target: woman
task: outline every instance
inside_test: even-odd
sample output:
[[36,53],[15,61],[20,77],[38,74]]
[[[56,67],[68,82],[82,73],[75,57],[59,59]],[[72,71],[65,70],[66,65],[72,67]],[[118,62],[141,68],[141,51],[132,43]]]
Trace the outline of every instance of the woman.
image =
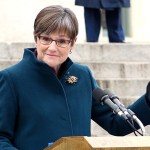
[[[65,136],[90,136],[90,123],[92,118],[95,121],[111,134],[118,135],[124,135],[132,132],[132,130],[127,123],[112,113],[107,106],[103,106],[96,102],[92,97],[92,91],[98,86],[89,69],[85,66],[74,63],[68,56],[71,52],[77,39],[78,31],[78,23],[75,15],[70,9],[59,6],[50,6],[41,10],[37,16],[34,23],[34,35],[36,46],[36,48],[25,48],[23,58],[19,63],[15,65],[0,71],[0,146],[0,150],[42,150],[47,146],[49,142],[54,142],[58,139]],[[150,112],[144,96],[131,106],[131,108],[142,120],[145,125],[149,124],[146,118],[150,117]],[[141,115],[139,107],[143,112]]]

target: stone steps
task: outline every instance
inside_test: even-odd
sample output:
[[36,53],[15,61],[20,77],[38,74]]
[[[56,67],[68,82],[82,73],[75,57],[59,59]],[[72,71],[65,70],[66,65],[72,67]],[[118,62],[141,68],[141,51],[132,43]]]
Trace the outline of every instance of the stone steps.
[[112,78],[134,78],[146,78],[150,76],[150,62],[103,62],[87,61],[85,62],[83,61],[79,63],[81,63],[86,65],[91,69],[94,76],[94,77],[99,78],[107,78],[105,79]]
[[144,43],[137,43],[119,44],[104,44],[82,43],[84,44],[80,44],[76,45],[73,51],[73,55],[71,55],[72,58],[77,61],[91,61],[108,62],[130,62],[149,62],[150,58],[150,44]]
[[102,86],[101,87],[105,89],[105,88],[109,88],[117,94],[118,96],[123,97],[134,97],[142,95],[145,93],[146,86],[149,80],[150,79],[106,79],[108,80],[104,79],[97,79],[98,84]]
[[146,86],[149,80],[150,79],[106,79],[108,80],[104,79],[97,79],[98,84],[102,87],[101,88],[105,89],[107,88],[111,90],[114,94],[118,96],[120,100],[126,107],[134,101],[136,100],[144,94],[145,94],[146,90]]

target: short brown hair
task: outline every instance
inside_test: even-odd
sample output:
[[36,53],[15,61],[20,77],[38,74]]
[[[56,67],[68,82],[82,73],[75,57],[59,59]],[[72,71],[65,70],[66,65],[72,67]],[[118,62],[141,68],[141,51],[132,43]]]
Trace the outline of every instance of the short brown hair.
[[73,40],[78,34],[78,22],[76,17],[74,13],[69,8],[65,8],[59,5],[54,5],[46,7],[43,9],[38,13],[36,18],[34,22],[34,28],[35,40],[36,42],[36,38],[42,33],[48,34],[56,32],[62,32],[67,33],[68,36]]

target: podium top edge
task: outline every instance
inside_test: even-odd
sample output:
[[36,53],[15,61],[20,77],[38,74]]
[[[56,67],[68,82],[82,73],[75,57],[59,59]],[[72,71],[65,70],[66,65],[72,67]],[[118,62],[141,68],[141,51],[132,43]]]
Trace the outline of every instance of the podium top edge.
[[121,136],[123,137],[115,136],[111,136],[107,137],[84,137],[87,141],[93,148],[102,147],[150,147],[150,136]]

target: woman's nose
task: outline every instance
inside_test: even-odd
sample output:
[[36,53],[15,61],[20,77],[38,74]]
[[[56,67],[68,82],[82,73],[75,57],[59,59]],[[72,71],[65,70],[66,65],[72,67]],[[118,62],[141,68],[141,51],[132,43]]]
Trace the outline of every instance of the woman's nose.
[[50,48],[54,48],[52,49],[57,48],[56,42],[54,41],[53,41],[47,46]]

